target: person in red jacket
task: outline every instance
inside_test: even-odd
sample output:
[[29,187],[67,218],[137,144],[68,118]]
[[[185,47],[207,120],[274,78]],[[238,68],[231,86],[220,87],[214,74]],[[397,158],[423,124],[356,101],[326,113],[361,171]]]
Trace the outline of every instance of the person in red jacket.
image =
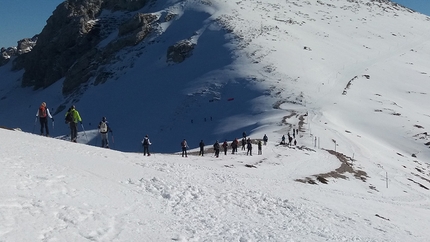
[[44,135],[44,130],[46,130],[46,136],[49,136],[48,122],[47,117],[51,118],[52,122],[54,122],[54,120],[50,113],[48,108],[47,107],[45,102],[42,102],[36,114],[36,117],[39,117],[39,121],[41,126],[40,133],[41,131],[41,135]]

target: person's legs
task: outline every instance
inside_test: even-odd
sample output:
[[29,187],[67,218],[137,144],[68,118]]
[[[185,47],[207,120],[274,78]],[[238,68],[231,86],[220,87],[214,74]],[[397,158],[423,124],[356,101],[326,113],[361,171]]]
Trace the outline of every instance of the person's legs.
[[107,133],[101,133],[102,147],[108,147],[108,144]]
[[46,136],[50,136],[49,135],[48,123],[47,118],[45,118],[44,125],[46,132]]
[[[40,124],[41,125],[40,132],[42,136],[44,133],[45,126],[47,131],[47,125],[46,118],[39,118]],[[48,134],[48,131],[47,132]]]
[[77,124],[73,122],[70,123],[71,133],[71,141],[76,142],[77,140]]

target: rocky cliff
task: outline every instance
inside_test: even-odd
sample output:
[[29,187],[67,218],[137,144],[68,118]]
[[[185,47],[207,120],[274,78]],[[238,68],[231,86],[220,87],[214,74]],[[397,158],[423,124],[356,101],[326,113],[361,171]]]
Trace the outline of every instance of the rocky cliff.
[[[156,15],[144,12],[145,7],[156,0],[124,0],[120,1],[110,0],[69,0],[59,5],[48,20],[37,41],[37,45],[28,54],[19,56],[14,63],[14,69],[25,69],[22,81],[22,86],[32,86],[37,89],[47,87],[64,77],[63,94],[69,94],[82,84],[87,82],[91,78],[95,78],[95,84],[101,83],[111,76],[109,72],[105,72],[101,66],[112,61],[117,52],[128,46],[135,46],[145,39],[150,33],[155,31],[160,21]],[[189,55],[193,47],[191,43],[187,48],[185,42],[169,48],[169,54],[171,61],[180,62]],[[100,43],[108,37],[112,39],[106,44]],[[111,14],[119,11],[123,14]],[[163,21],[170,19],[166,17]]]

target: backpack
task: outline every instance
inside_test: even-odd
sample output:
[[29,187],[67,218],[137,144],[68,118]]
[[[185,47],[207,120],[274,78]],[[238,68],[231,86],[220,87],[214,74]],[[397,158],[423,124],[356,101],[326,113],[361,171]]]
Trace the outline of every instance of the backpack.
[[146,145],[149,145],[149,141],[148,138],[145,137],[143,143],[144,147]]
[[46,107],[42,105],[39,107],[39,109],[38,116],[42,118],[45,118],[47,115]]
[[74,122],[73,114],[73,110],[72,110],[68,111],[68,112],[65,118],[65,123],[67,124],[73,122]]
[[109,130],[108,129],[107,123],[102,121],[100,125],[100,131],[101,133],[105,133]]

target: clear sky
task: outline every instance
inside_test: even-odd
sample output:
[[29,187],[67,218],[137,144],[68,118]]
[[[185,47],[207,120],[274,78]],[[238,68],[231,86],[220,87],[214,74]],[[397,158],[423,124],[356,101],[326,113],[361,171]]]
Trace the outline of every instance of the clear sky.
[[[18,40],[32,37],[36,34],[40,33],[45,25],[47,20],[55,9],[63,0],[0,0],[0,47],[16,46]],[[430,0],[395,0],[393,1],[410,8],[416,11],[421,12],[430,16]]]
[[30,38],[41,32],[43,28],[46,24],[46,20],[50,17],[57,6],[65,0],[0,0],[0,47],[8,47],[17,45],[17,41],[26,38]]
[[392,1],[407,7],[418,12],[420,12],[429,16],[430,16],[430,0],[390,0]]

